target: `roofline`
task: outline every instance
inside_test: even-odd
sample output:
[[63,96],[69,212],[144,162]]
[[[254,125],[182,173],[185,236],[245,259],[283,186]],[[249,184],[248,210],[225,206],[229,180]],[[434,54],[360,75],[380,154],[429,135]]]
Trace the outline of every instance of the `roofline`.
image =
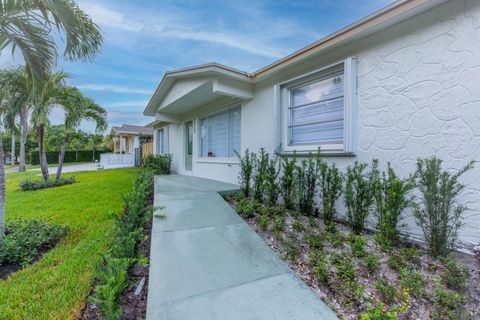
[[319,52],[352,39],[353,38],[376,27],[380,30],[389,26],[382,26],[382,25],[408,12],[424,7],[424,11],[448,0],[397,0],[391,4],[339,30],[334,32],[319,40],[258,70],[252,74],[255,79],[261,78],[291,64],[299,61]]

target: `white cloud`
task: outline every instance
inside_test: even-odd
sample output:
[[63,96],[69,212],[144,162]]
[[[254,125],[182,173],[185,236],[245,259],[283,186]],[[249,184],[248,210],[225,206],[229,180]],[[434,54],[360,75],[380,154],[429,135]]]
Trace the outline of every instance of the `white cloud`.
[[122,86],[103,84],[87,84],[83,85],[76,85],[77,88],[81,90],[92,91],[103,91],[115,93],[123,93],[138,94],[149,95],[153,94],[153,90],[138,88],[134,88]]
[[148,100],[140,100],[136,101],[127,101],[117,102],[111,103],[106,105],[106,107],[113,108],[120,108],[127,107],[125,108],[134,107],[132,108],[139,107],[144,107],[148,104]]

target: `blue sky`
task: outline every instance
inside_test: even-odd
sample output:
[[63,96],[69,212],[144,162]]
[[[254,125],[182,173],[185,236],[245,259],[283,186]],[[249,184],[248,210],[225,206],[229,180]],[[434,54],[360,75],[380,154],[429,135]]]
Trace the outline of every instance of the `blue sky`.
[[[70,84],[76,86],[108,110],[109,125],[132,124],[145,124],[153,120],[141,114],[165,71],[214,61],[246,71],[253,71],[311,43],[389,4],[393,0],[307,0],[303,1],[271,0],[226,1],[165,0],[159,1],[147,0],[77,0],[79,6],[87,12],[101,28],[105,40],[101,54],[89,63],[59,61],[58,66],[71,74]],[[0,58],[0,68],[20,62],[18,57],[13,63],[9,56],[10,52],[5,51]],[[54,123],[62,122],[62,114],[57,110],[51,118]],[[82,128],[88,131],[94,131],[93,124],[83,123]]]

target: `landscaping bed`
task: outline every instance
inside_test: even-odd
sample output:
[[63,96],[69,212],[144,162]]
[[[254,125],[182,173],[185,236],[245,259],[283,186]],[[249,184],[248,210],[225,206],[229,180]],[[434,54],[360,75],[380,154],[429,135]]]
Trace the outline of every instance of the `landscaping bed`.
[[[480,319],[480,264],[479,257],[456,253],[443,263],[438,259],[433,258],[424,250],[405,243],[395,248],[385,248],[376,242],[374,234],[355,235],[343,224],[336,222],[334,227],[327,228],[319,217],[307,217],[295,211],[286,210],[280,206],[270,207],[258,203],[253,200],[242,200],[240,213],[245,220],[289,265],[315,292],[318,296],[335,310],[341,319],[358,319],[371,308],[370,319]],[[456,260],[461,261],[469,271],[469,278],[462,280],[463,274],[456,269],[447,274],[452,277],[450,286],[461,286],[464,280],[465,289],[450,289],[446,279],[446,264]],[[395,311],[399,314],[394,318],[383,317],[375,318],[371,316],[376,308]],[[240,198],[234,196],[226,198],[235,210]]]

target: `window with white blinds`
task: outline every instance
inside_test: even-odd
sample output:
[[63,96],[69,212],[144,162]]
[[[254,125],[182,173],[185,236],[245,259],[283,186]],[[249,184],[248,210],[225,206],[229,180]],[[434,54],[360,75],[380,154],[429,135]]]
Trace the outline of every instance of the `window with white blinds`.
[[240,106],[235,106],[200,119],[200,131],[201,136],[200,147],[200,157],[212,157],[229,158],[237,156],[235,152],[240,152],[240,135],[241,113]]
[[282,139],[285,151],[313,151],[320,147],[322,151],[341,152],[353,153],[353,129],[356,95],[356,80],[354,59],[352,58],[292,80],[280,85],[280,98],[283,111],[283,124]]
[[339,144],[343,142],[344,110],[343,74],[331,75],[327,78],[290,90],[290,101],[291,103],[289,107],[290,117],[289,131],[290,135],[290,144],[294,145],[305,144]]

